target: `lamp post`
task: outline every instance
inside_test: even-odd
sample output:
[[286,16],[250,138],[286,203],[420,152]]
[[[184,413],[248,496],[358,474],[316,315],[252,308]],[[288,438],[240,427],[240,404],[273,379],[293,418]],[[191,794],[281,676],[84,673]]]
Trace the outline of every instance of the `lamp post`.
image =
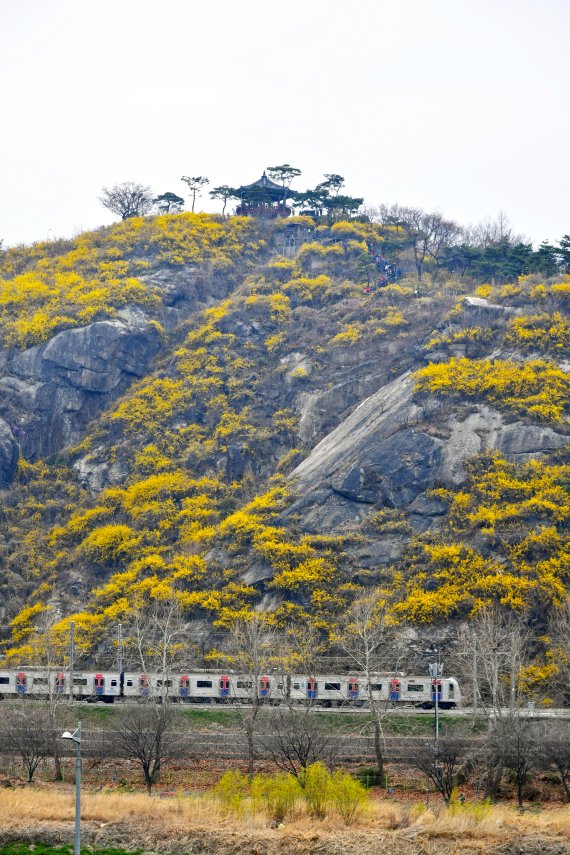
[[75,828],[74,851],[74,855],[80,855],[80,831],[81,811],[80,804],[81,782],[81,723],[79,720],[76,730],[72,733],[66,730],[62,735],[61,739],[70,739],[76,743],[76,785],[75,808]]

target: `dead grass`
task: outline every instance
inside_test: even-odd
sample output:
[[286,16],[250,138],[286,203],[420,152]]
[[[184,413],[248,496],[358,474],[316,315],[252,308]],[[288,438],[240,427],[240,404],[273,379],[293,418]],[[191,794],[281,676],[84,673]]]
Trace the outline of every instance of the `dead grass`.
[[[337,816],[331,814],[319,821],[307,815],[304,805],[299,804],[292,818],[275,828],[264,812],[245,805],[241,816],[229,815],[213,796],[198,793],[148,797],[145,793],[126,793],[115,790],[82,793],[82,841],[96,851],[108,847],[126,850],[138,849],[159,855],[182,855],[192,852],[204,855],[321,855],[425,855],[570,855],[570,807],[550,808],[540,813],[520,813],[513,807],[436,807],[427,811],[423,805],[372,800],[349,828]],[[52,784],[0,789],[0,846],[11,842],[46,843],[52,845],[69,844],[73,837],[74,798],[72,787]]]
[[[513,807],[468,805],[449,809],[442,806],[427,810],[421,805],[407,805],[383,800],[370,802],[356,820],[351,829],[389,831],[408,829],[427,838],[477,839],[503,837],[507,834],[540,834],[570,839],[570,807],[550,808],[537,813],[528,811],[521,813]],[[246,806],[241,816],[229,815],[216,799],[209,795],[190,795],[148,796],[142,793],[123,793],[115,791],[84,792],[82,796],[82,821],[100,824],[131,822],[171,834],[190,827],[203,831],[235,830],[244,831],[266,830],[270,823],[262,810],[252,811]],[[0,830],[42,823],[72,822],[74,814],[74,797],[71,788],[38,785],[31,787],[7,788],[0,790]],[[294,819],[277,830],[283,835],[303,835],[317,832],[324,836],[337,834],[343,825],[338,816],[330,815],[319,821],[308,815],[300,805]]]

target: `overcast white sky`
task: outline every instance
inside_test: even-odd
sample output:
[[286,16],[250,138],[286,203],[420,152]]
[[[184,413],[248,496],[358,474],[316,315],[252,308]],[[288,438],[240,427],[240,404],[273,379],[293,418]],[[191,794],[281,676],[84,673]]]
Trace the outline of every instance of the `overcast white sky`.
[[[208,175],[212,185],[251,183],[269,165],[288,162],[304,170],[296,189],[314,186],[326,171],[345,175],[349,194],[363,196],[369,204],[397,201],[438,210],[466,224],[505,209],[514,227],[538,242],[570,233],[569,0],[203,0],[0,0],[1,131],[0,136],[0,236],[6,244],[64,236],[113,221],[97,200],[102,186],[130,179],[150,185],[156,193],[172,191],[185,196],[181,175]],[[217,208],[206,195],[199,203],[205,211]]]

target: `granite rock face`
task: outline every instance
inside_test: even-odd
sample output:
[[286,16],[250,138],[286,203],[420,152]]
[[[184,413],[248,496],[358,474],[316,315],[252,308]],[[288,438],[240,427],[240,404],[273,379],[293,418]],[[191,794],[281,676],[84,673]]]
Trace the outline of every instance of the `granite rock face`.
[[[433,526],[435,518],[444,512],[439,502],[427,497],[426,492],[436,486],[457,487],[465,480],[465,461],[486,449],[499,451],[510,459],[524,461],[568,444],[568,437],[548,427],[507,420],[505,415],[481,402],[455,409],[449,399],[414,399],[414,381],[408,372],[366,399],[312,450],[311,454],[290,474],[295,492],[300,497],[290,509],[290,513],[302,513],[304,525],[308,530],[316,531],[327,522],[326,528],[340,528],[381,508],[391,508],[405,511],[413,528],[420,531]],[[390,545],[382,547],[387,552],[394,551]]]
[[6,488],[12,482],[19,456],[19,449],[8,424],[2,419],[0,419],[0,489]]
[[[18,444],[26,458],[33,459],[55,453],[65,445],[78,441],[84,434],[87,424],[134,381],[145,375],[151,361],[159,352],[161,345],[159,333],[140,311],[128,311],[124,317],[96,322],[86,327],[61,331],[46,343],[21,351],[4,352],[0,357],[0,412],[14,443]],[[10,465],[4,465],[5,479],[9,484]]]

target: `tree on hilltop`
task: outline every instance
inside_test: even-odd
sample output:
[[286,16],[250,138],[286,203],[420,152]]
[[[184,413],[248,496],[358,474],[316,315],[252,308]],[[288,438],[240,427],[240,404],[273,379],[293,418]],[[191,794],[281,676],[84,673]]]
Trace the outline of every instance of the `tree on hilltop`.
[[203,176],[196,176],[192,177],[188,176],[182,176],[181,181],[187,184],[191,194],[192,194],[192,203],[191,210],[194,214],[196,196],[203,187],[209,183],[209,179]]
[[226,185],[221,185],[209,191],[210,198],[223,201],[222,215],[225,216],[225,212],[227,203],[230,198],[237,198],[236,189]]
[[154,200],[150,187],[133,182],[124,182],[108,188],[102,187],[102,194],[99,198],[104,207],[121,216],[122,220],[139,216],[144,216],[149,213],[152,207]]
[[319,191],[326,191],[328,194],[333,193],[336,197],[345,185],[345,180],[343,176],[334,173],[332,174],[324,174],[325,181],[317,185],[316,190]]
[[177,213],[181,211],[184,204],[184,199],[176,194],[171,192],[166,192],[154,198],[154,203],[161,213]]
[[293,167],[288,164],[280,165],[266,168],[269,176],[273,181],[281,183],[284,188],[289,188],[294,178],[298,177],[302,174],[300,169]]

